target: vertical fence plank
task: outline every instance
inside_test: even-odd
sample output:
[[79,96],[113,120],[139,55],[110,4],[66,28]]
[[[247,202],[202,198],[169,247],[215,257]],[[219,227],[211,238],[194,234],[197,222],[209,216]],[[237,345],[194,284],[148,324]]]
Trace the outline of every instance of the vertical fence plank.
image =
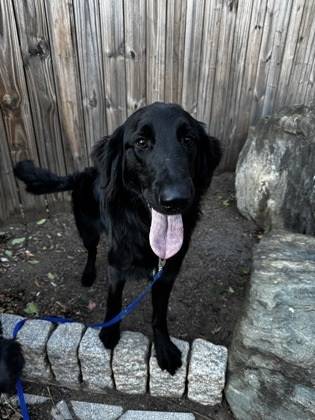
[[99,4],[98,0],[74,0],[74,9],[79,61],[81,87],[82,89],[82,100],[84,116],[87,145],[89,156],[94,143],[107,133],[106,112],[106,105],[104,91],[104,78],[102,60],[101,37],[100,27]]
[[151,103],[157,101],[163,101],[165,97],[165,64],[166,30],[166,16],[167,4],[166,0],[162,0],[158,1],[154,0],[147,0],[147,61],[147,103]]
[[[1,107],[9,146],[13,163],[23,159],[29,158],[34,159],[38,164],[38,156],[27,89],[17,31],[13,8],[12,4],[10,0],[3,0],[0,4],[0,95]],[[25,193],[24,188],[21,188],[21,197],[23,205],[27,208],[36,206],[43,207],[43,200],[37,196],[36,200],[32,195]]]
[[166,48],[165,71],[165,101],[170,102],[181,103],[183,80],[184,54],[185,50],[185,40],[186,18],[187,0],[168,0],[167,7]]
[[279,107],[283,101],[286,105],[291,105],[295,103],[304,103],[308,104],[313,100],[314,102],[314,96],[309,96],[313,90],[311,88],[314,83],[314,72],[312,69],[315,57],[315,2],[305,0],[303,14],[301,23],[297,37],[291,72],[287,84],[283,89],[286,93],[284,98],[280,97],[279,100]]
[[76,37],[73,19],[73,5],[71,0],[50,0],[45,3],[48,28],[51,45],[51,51],[56,87],[57,98],[64,148],[67,171],[70,172],[80,169],[87,165],[88,161],[82,106],[81,90],[77,57]]
[[314,53],[314,59],[312,65],[310,66],[310,70],[307,76],[307,85],[305,91],[305,95],[303,98],[303,103],[310,105],[310,104],[314,104],[315,92],[315,51]]
[[[288,24],[288,32],[287,36],[286,41],[283,48],[283,54],[282,59],[278,64],[281,68],[278,82],[276,88],[275,109],[279,110],[284,103],[287,95],[288,85],[293,66],[295,53],[299,43],[299,36],[301,23],[305,4],[305,0],[296,0],[293,2],[292,11],[290,16],[290,20]],[[299,88],[299,86],[292,86],[294,89],[294,94]]]
[[253,9],[253,3],[249,2],[239,2],[236,16],[234,38],[234,43],[232,53],[232,58],[230,68],[230,78],[227,92],[228,92],[226,104],[225,121],[222,137],[225,143],[225,148],[229,152],[224,154],[222,166],[232,169],[233,167],[233,163],[237,157],[238,151],[236,151],[234,147],[236,142],[234,140],[237,128],[239,109],[243,85],[243,81],[246,69],[246,56],[250,31],[250,26]]
[[145,55],[146,41],[146,7],[145,0],[124,0],[124,16],[125,38],[125,52],[126,74],[127,106],[127,111],[128,115],[132,114],[137,109],[145,105],[146,101],[146,59]]
[[286,28],[283,27],[284,23],[288,18],[292,5],[292,0],[290,0],[286,3],[269,0],[267,4],[267,11],[263,31],[263,35],[257,72],[255,87],[255,101],[253,101],[251,113],[251,122],[255,122],[260,117],[270,113],[272,111],[275,85],[274,81],[278,79],[279,71],[277,68],[277,60],[279,60],[281,53],[281,46],[286,34]]
[[50,51],[46,20],[44,9],[44,4],[42,0],[27,0],[22,2],[14,0],[14,5],[18,28],[22,54],[27,82],[35,133],[37,140],[37,146],[41,165],[61,174],[65,174],[65,166],[57,106]]
[[9,148],[8,146],[6,134],[2,116],[0,112],[0,223],[4,221],[6,218],[19,209],[20,204],[16,182],[13,173]]
[[101,30],[105,84],[105,91],[107,111],[107,120],[109,133],[119,126],[126,119],[126,85],[125,62],[124,58],[125,54],[124,37],[123,0],[103,0],[100,2]]
[[[13,0],[25,73],[27,83],[34,128],[36,138],[40,164],[58,174],[65,174],[66,172],[63,148],[56,98],[47,26],[43,0],[26,0],[22,2],[18,0]],[[50,194],[46,198],[49,205],[64,196],[61,194]]]
[[[246,21],[246,31],[242,21],[243,17],[242,7],[238,15],[239,19],[237,23],[237,32],[239,32],[239,40],[236,45],[237,47],[234,56],[235,65],[242,72],[238,76],[240,86],[235,82],[234,90],[237,94],[232,112],[230,112],[230,122],[228,130],[226,132],[226,137],[228,152],[225,157],[224,167],[233,169],[239,152],[245,141],[250,122],[251,109],[255,91],[254,90],[264,24],[266,12],[266,6],[267,0],[263,0],[259,3],[254,1],[253,5],[250,22]],[[247,41],[241,33],[249,30]],[[242,56],[242,67],[238,65],[239,61],[238,53]],[[239,52],[239,41],[242,44],[243,52]],[[248,13],[244,16],[248,17]]]
[[222,0],[210,0],[205,3],[203,38],[200,66],[200,76],[198,90],[197,117],[208,125],[210,124],[210,120],[213,103],[213,98],[215,78],[217,55],[220,53],[217,48],[222,12]]
[[[227,102],[230,95],[230,74],[232,70],[231,66],[234,38],[235,27],[238,3],[237,1],[232,1],[228,2],[224,1],[223,3],[219,37],[216,47],[218,50],[217,62],[216,66],[213,105],[210,120],[210,129],[212,133],[220,139],[225,148],[225,140],[223,137],[224,129],[227,122],[226,114]],[[225,160],[228,153],[227,149],[225,149],[224,158]]]
[[198,92],[200,62],[203,27],[204,5],[204,0],[196,2],[192,0],[187,0],[186,26],[185,41],[185,49],[183,82],[182,97],[182,104],[185,109],[194,116],[196,117],[197,112]]
[[281,63],[283,51],[285,45],[289,23],[290,16],[292,11],[292,5],[293,1],[286,1],[286,5],[282,2],[276,2],[273,14],[276,24],[270,58],[270,65],[266,82],[263,106],[261,111],[261,115],[270,115],[273,111],[277,85],[279,81],[280,71],[281,67],[279,64]]

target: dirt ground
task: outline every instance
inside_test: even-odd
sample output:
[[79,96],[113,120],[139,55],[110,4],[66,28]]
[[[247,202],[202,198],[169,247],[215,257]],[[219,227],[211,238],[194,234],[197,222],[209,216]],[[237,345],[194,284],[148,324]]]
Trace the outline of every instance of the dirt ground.
[[[192,243],[172,293],[169,308],[169,328],[172,336],[190,341],[200,336],[216,344],[230,345],[233,331],[241,310],[246,284],[249,278],[252,250],[260,235],[255,225],[244,219],[236,210],[233,174],[223,174],[215,177],[203,204],[203,216],[194,233]],[[95,284],[89,290],[80,286],[80,276],[84,267],[86,254],[74,225],[72,214],[70,210],[38,218],[34,213],[26,215],[26,219],[13,218],[0,228],[0,311],[24,315],[35,313],[68,316],[85,323],[102,321],[105,312],[106,292],[106,237],[100,247],[97,261],[98,275]],[[225,401],[214,408],[204,407],[186,399],[178,400],[131,396],[112,392],[105,395],[94,396],[81,392],[74,392],[55,387],[39,387],[27,384],[28,391],[49,395],[55,401],[66,398],[103,402],[110,404],[122,404],[124,408],[177,411],[192,411],[198,419],[208,419],[229,420],[233,417]],[[151,303],[149,298],[122,323],[122,329],[139,331],[151,337]],[[124,304],[129,303],[144,287],[145,281],[127,283],[124,294]],[[49,418],[48,414],[38,412],[31,417],[39,419]]]

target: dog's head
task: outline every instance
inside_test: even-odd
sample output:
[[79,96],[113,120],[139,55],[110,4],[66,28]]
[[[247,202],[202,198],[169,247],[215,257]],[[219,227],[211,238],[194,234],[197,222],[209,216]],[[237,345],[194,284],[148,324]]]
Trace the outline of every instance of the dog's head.
[[200,196],[209,185],[214,170],[220,161],[221,153],[218,140],[207,135],[203,125],[182,109],[179,105],[160,103],[155,103],[138,110],[121,126],[110,136],[104,139],[96,145],[93,154],[94,161],[101,174],[102,186],[105,191],[105,199],[109,202],[120,194],[122,188],[134,192],[147,203],[152,210],[152,218],[157,218],[158,223],[155,228],[160,229],[167,223],[163,219],[167,218],[169,226],[174,220],[173,230],[179,228],[180,220],[170,217],[185,213],[193,203],[195,198]]

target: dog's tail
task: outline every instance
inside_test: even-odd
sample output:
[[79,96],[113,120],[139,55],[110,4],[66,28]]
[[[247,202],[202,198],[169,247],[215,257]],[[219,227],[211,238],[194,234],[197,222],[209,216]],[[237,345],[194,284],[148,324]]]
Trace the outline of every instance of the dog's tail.
[[53,173],[46,169],[39,168],[34,165],[33,161],[29,160],[24,160],[19,162],[18,162],[14,168],[14,172],[15,176],[26,184],[26,190],[31,193],[36,195],[52,193],[72,190],[74,188],[76,175],[60,176]]

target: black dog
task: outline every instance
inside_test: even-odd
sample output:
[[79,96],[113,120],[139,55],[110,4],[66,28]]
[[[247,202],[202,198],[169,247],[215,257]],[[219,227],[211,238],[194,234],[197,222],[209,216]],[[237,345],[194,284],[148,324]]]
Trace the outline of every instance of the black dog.
[[[20,162],[15,169],[16,176],[27,184],[27,191],[36,194],[73,190],[73,209],[78,230],[89,253],[81,284],[88,286],[95,280],[95,260],[101,231],[105,229],[109,243],[108,263],[109,291],[105,321],[109,320],[121,310],[123,286],[129,277],[147,277],[158,265],[158,258],[166,259],[165,270],[162,280],[155,285],[152,292],[153,314],[152,323],[156,350],[159,366],[173,374],[181,364],[181,353],[170,339],[167,326],[167,310],[170,293],[188,247],[192,232],[198,219],[200,200],[210,183],[213,172],[220,160],[221,154],[218,140],[207,135],[203,126],[180,107],[174,104],[155,103],[138,110],[110,136],[104,138],[95,145],[92,155],[95,166],[77,174],[63,177],[55,175],[44,169],[35,168],[31,161]],[[119,325],[100,331],[100,337],[106,348],[114,348],[120,337]]]
[[24,366],[24,358],[22,352],[21,347],[19,343],[12,339],[6,339],[2,337],[1,322],[0,325],[0,393],[10,393],[14,392],[15,388],[16,381],[21,374],[22,370]]

